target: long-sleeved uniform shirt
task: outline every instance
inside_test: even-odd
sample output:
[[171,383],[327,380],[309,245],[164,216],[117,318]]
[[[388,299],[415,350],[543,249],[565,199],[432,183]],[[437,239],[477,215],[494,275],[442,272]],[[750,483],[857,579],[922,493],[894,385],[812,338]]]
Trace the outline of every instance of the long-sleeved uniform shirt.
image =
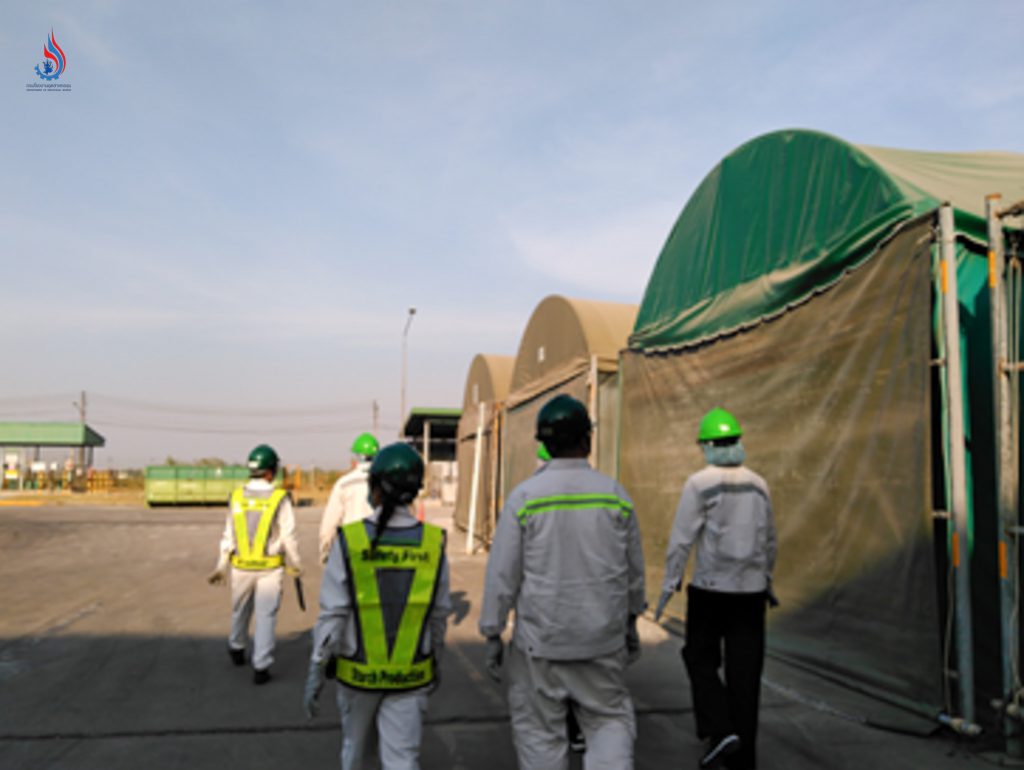
[[638,525],[629,495],[619,483],[593,469],[585,459],[554,459],[511,492],[500,515],[487,566],[485,589],[479,628],[484,636],[501,635],[513,607],[516,618],[512,642],[528,656],[553,660],[587,660],[616,652],[625,645],[628,617],[642,612],[645,606],[643,557]]
[[[357,624],[352,617],[355,609],[352,605],[348,573],[340,544],[331,547],[321,583],[318,618],[313,630],[313,647],[311,658],[313,662],[321,663],[332,655],[350,657],[358,651]],[[425,632],[420,643],[420,654],[433,653],[436,664],[440,664],[448,616],[451,612],[448,560],[446,554],[442,554],[435,599]],[[396,508],[388,524],[386,533],[418,527],[420,523],[412,516],[407,507]],[[375,524],[379,521],[380,510],[376,509],[368,519]]]
[[[266,556],[284,554],[286,564],[297,569],[302,569],[297,543],[294,510],[289,496],[285,496],[280,503],[269,532],[266,549]],[[229,503],[225,525],[220,542],[220,553],[218,568],[224,568],[228,564],[231,554],[236,550],[233,514]],[[275,489],[274,485],[263,479],[251,479],[246,483],[245,488],[259,494],[268,495]],[[249,522],[248,532],[250,543],[254,541],[259,520]]]
[[663,586],[663,593],[680,589],[691,548],[697,544],[697,555],[692,584],[703,589],[722,592],[753,593],[764,591],[769,587],[776,557],[776,534],[768,485],[758,474],[742,466],[708,466],[689,477],[684,485],[669,542]]
[[374,511],[368,500],[369,486],[368,487],[370,462],[359,462],[356,467],[340,477],[333,486],[321,520],[319,535],[320,557],[322,562],[326,562],[329,551],[340,526],[369,517]]

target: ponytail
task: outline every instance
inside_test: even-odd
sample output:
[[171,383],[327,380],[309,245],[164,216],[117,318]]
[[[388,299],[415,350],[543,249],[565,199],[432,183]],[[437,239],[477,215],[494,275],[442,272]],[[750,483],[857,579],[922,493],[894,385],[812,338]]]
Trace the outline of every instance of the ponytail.
[[389,499],[385,499],[382,504],[381,511],[374,536],[371,543],[370,549],[371,553],[375,552],[381,537],[396,509],[395,502]]

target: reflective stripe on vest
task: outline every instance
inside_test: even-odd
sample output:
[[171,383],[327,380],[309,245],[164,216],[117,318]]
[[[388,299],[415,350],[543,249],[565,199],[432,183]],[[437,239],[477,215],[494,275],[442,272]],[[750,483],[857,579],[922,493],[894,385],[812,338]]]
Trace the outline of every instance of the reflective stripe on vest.
[[601,509],[617,509],[621,518],[628,518],[633,512],[632,504],[614,494],[603,494],[599,493],[585,494],[556,495],[529,500],[515,513],[521,525],[525,523],[528,517],[560,510]]
[[[235,552],[232,556],[231,561],[234,567],[244,570],[263,570],[281,567],[284,558],[280,555],[267,556],[266,548],[270,530],[279,505],[288,492],[277,488],[268,498],[249,497],[245,494],[244,487],[239,487],[232,492],[231,505],[235,536]],[[254,540],[250,544],[248,532],[248,513],[251,509],[261,512]]]
[[[381,542],[372,553],[364,521],[358,521],[340,527],[358,620],[360,655],[355,656],[363,659],[338,658],[336,672],[337,679],[347,685],[364,690],[389,691],[409,690],[429,685],[434,679],[434,661],[432,656],[417,661],[418,650],[433,602],[440,571],[444,535],[442,528],[423,523],[421,542],[417,545],[389,545]],[[393,647],[389,653],[378,581],[378,571],[390,569],[413,570],[413,578],[406,598]]]

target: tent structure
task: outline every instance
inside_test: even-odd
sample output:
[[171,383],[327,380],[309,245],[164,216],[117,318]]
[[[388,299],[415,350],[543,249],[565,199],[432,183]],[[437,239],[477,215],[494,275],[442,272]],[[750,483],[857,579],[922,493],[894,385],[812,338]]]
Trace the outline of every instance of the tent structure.
[[465,384],[462,411],[457,434],[458,487],[454,517],[456,527],[468,532],[472,517],[476,539],[487,543],[490,539],[501,503],[500,484],[501,419],[505,400],[508,396],[515,357],[489,354],[477,354],[471,362]]
[[522,335],[512,374],[510,394],[507,399],[502,450],[502,497],[516,485],[532,474],[536,467],[535,420],[540,407],[551,397],[559,393],[567,393],[587,404],[595,427],[591,460],[596,467],[610,475],[615,475],[618,416],[618,353],[625,345],[636,318],[637,305],[574,299],[552,294],[540,302],[532,314]]
[[[1001,696],[999,607],[994,504],[993,376],[988,283],[986,195],[999,192],[1009,201],[1024,198],[1024,156],[1005,153],[927,153],[854,146],[822,133],[794,130],[764,135],[738,148],[715,167],[685,204],[652,272],[621,367],[620,478],[632,495],[641,518],[651,600],[660,590],[665,549],[682,483],[704,463],[695,442],[698,420],[712,406],[730,408],[742,422],[749,465],[766,477],[772,492],[779,539],[779,559],[773,581],[783,605],[769,615],[769,652],[833,684],[832,697],[853,699],[843,706],[869,721],[927,730],[939,714],[959,712],[971,722],[975,698],[955,702],[956,685],[943,671],[960,668],[961,695],[972,677],[977,704]],[[965,524],[970,542],[947,552],[947,521],[941,513],[955,509],[957,453],[965,457],[966,510],[955,514],[957,526]],[[946,571],[956,566],[956,581],[969,577],[972,589],[951,601]],[[958,617],[973,604],[965,634],[952,634],[952,604]],[[956,279],[938,263],[940,242],[948,242]],[[953,371],[956,352],[964,354],[961,388]],[[678,618],[685,614],[684,593],[668,606]],[[955,432],[960,393],[965,436]]]

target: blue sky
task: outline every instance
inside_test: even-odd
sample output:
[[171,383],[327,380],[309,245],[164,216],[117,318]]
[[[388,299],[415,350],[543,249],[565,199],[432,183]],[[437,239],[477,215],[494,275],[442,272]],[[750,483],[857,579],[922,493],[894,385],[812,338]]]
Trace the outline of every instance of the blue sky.
[[[1024,150],[1024,65],[1019,55],[1020,5],[931,2],[464,2],[305,3],[219,2],[149,3],[76,1],[5,4],[0,16],[0,312],[6,333],[0,357],[0,419],[76,419],[71,402],[83,388],[89,394],[90,420],[109,440],[97,459],[121,465],[216,455],[236,461],[261,439],[275,444],[287,461],[340,466],[353,435],[369,426],[373,399],[380,403],[385,438],[398,428],[402,331],[408,306],[419,309],[409,333],[409,404],[458,407],[469,362],[478,351],[513,355],[531,311],[548,293],[638,303],[664,239],[692,190],[726,153],[759,134],[786,127],[814,127],[857,143],[931,150]],[[67,56],[70,93],[26,93],[51,28]]]

